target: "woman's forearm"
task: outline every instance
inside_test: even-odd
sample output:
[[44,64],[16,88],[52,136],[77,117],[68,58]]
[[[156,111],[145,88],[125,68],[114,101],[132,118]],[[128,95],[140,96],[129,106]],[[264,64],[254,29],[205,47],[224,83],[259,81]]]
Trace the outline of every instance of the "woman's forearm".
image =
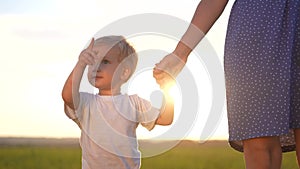
[[198,44],[222,13],[228,1],[229,0],[202,0],[198,5],[195,12],[191,22],[187,30],[181,39],[173,53],[183,60],[186,60],[188,56],[191,52]]

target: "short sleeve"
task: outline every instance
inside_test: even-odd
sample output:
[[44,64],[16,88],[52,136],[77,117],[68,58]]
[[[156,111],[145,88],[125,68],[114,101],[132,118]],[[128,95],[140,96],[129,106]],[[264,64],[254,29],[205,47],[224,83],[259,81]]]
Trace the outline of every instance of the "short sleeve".
[[159,116],[160,112],[160,110],[152,106],[151,102],[148,101],[136,95],[131,95],[130,98],[131,102],[133,103],[137,113],[138,121],[144,127],[150,131],[151,130],[154,128],[156,121]]
[[82,119],[83,113],[87,106],[89,101],[91,98],[92,94],[80,92],[80,100],[78,108],[75,110],[74,110],[65,104],[64,105],[64,110],[66,115],[75,122],[80,126],[78,127],[81,127],[80,122]]
[[68,106],[69,105],[64,104],[64,111],[68,118],[72,119],[72,120],[77,118],[77,117],[74,110]]

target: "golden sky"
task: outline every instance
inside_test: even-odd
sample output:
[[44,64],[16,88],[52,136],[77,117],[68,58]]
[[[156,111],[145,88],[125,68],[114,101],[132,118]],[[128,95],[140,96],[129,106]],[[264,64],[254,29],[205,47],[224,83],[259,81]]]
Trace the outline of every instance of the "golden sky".
[[[0,136],[51,137],[78,137],[80,132],[76,125],[63,114],[63,103],[60,94],[65,81],[77,60],[78,55],[94,34],[99,30],[112,22],[122,18],[136,14],[149,13],[159,13],[174,16],[189,22],[198,3],[196,0],[185,1],[163,0],[165,1],[154,0],[150,1],[132,0],[125,1],[119,0],[104,1],[100,0],[73,1],[69,0],[47,0],[43,1],[33,0],[21,1],[0,1],[0,47],[0,75],[1,79],[0,96]],[[150,36],[146,35],[130,39],[137,49],[158,48],[167,52],[171,52],[177,42],[166,37]],[[230,3],[225,12],[207,36],[213,45],[222,63],[223,48],[227,22],[231,5]],[[212,138],[227,138],[227,126],[226,111],[224,110],[222,120]],[[187,138],[199,139],[202,121],[208,115],[199,113],[199,121],[195,122],[194,126]],[[195,68],[195,72],[203,70],[203,78],[208,81],[200,83],[208,85],[208,89],[200,89],[199,91],[206,94],[203,98],[209,98],[209,80],[205,75],[205,68],[200,68],[196,61],[190,61],[190,66]],[[159,127],[149,134],[143,129],[138,129],[139,137],[145,138],[155,136],[167,131],[168,127]],[[204,110],[210,108],[204,106]]]

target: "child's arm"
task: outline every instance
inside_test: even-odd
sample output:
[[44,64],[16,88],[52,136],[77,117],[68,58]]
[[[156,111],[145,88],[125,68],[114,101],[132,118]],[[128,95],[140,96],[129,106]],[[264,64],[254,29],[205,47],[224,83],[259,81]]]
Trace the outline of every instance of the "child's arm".
[[167,75],[164,75],[169,77],[167,81],[163,83],[160,80],[159,84],[163,92],[164,96],[162,105],[160,109],[160,114],[157,120],[156,119],[156,124],[163,125],[168,125],[172,124],[174,115],[174,99],[170,94],[170,89],[174,84],[174,79],[168,74],[164,72]]
[[66,81],[62,91],[62,97],[64,101],[65,104],[69,107],[74,110],[76,110],[78,106],[80,101],[79,90],[81,80],[85,69],[87,65],[92,65],[95,61],[95,53],[92,51],[94,43],[94,39],[93,38],[91,42],[89,45],[86,49],[82,51],[79,57],[79,59],[73,70]]
[[174,115],[174,100],[170,94],[169,95],[169,91],[163,91],[164,95],[164,98],[163,103],[160,109],[160,114],[157,120],[156,119],[156,124],[163,125],[168,125],[172,124]]

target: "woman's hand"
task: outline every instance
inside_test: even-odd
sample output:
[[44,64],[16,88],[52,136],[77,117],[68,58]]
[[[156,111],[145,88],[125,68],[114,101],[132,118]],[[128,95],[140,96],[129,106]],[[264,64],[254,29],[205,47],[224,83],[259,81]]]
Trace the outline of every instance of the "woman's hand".
[[186,60],[183,60],[173,53],[171,53],[166,56],[158,63],[156,65],[154,69],[153,70],[153,76],[156,80],[156,81],[161,87],[166,85],[171,81],[173,81],[170,79],[175,79],[180,72],[183,68],[186,62]]

